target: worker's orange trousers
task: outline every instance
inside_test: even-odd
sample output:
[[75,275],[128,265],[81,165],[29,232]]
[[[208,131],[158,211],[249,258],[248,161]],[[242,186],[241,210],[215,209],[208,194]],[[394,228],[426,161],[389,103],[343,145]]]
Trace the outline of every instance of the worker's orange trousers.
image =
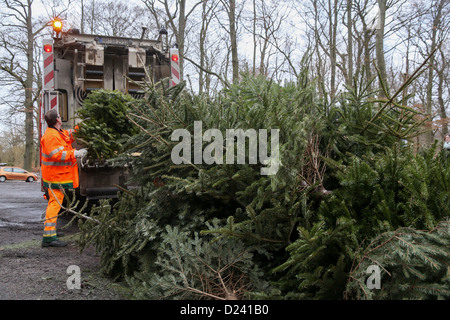
[[44,223],[43,242],[49,242],[57,240],[57,233],[56,231],[57,219],[61,206],[59,205],[63,203],[64,195],[62,191],[58,189],[48,189],[48,193],[49,197],[46,212],[46,217]]

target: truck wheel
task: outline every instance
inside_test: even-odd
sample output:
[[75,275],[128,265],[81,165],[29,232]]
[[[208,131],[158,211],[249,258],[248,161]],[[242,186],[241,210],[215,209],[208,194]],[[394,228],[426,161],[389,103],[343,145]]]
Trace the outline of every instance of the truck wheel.
[[6,177],[4,176],[0,176],[0,182],[5,182],[6,181]]

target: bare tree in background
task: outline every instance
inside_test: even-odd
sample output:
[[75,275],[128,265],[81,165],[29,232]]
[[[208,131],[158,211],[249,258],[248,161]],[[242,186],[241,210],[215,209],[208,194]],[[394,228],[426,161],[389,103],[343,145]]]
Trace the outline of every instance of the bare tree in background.
[[94,0],[83,0],[73,4],[78,9],[71,12],[72,16],[67,19],[74,28],[79,28],[81,33],[107,35],[107,36],[139,38],[142,33],[142,27],[151,28],[156,28],[155,20],[151,16],[149,10],[140,5],[134,5],[126,1],[118,1],[110,0],[106,1]]
[[374,46],[372,40],[375,33],[374,22],[368,15],[370,4],[370,0],[358,0],[353,2],[353,6],[355,13],[355,23],[352,29],[356,39],[357,52],[356,56],[355,69],[354,73],[356,78],[363,77],[368,86],[369,93],[372,89],[371,83],[373,78],[372,71],[372,54]]
[[[430,12],[432,20],[431,31],[431,43],[427,53],[431,55],[442,42],[445,33],[448,33],[448,23],[445,27],[443,19],[443,12],[446,5],[448,9],[449,4],[448,0],[439,0],[433,1],[430,8]],[[436,59],[434,53],[430,59],[429,63],[428,74],[428,82],[426,92],[426,112],[428,117],[430,121],[433,121],[432,99],[433,93],[433,85],[434,71],[436,67]],[[428,143],[431,144],[433,140],[433,135],[431,130],[427,136]]]
[[[163,6],[165,12],[166,24],[170,27],[172,31],[175,36],[177,46],[178,46],[180,58],[179,62],[180,66],[180,80],[183,80],[184,70],[184,57],[186,52],[185,39],[187,36],[187,23],[190,17],[193,13],[197,6],[201,5],[202,1],[198,0],[188,9],[186,0],[158,0],[159,4]],[[155,9],[155,0],[143,0],[149,8],[149,4]]]
[[256,9],[254,26],[256,29],[252,32],[257,35],[254,38],[254,49],[259,48],[259,67],[256,66],[256,57],[253,57],[253,63],[252,72],[261,74],[269,77],[269,68],[277,68],[273,59],[269,58],[274,55],[271,51],[272,44],[276,42],[276,39],[281,37],[279,33],[282,27],[282,23],[286,17],[286,13],[280,10],[279,3],[274,3],[268,4],[264,2],[259,2],[253,7]]
[[23,165],[26,170],[31,170],[33,165],[34,143],[34,120],[35,114],[34,107],[39,96],[40,88],[32,86],[37,83],[36,78],[40,76],[35,74],[35,65],[38,61],[35,60],[36,39],[46,24],[40,24],[36,25],[33,23],[32,8],[33,0],[4,0],[1,2],[2,8],[0,30],[2,52],[0,60],[0,70],[3,76],[0,81],[11,89],[9,98],[13,106],[10,110],[12,114],[19,112],[25,113],[25,146],[24,161]]
[[[386,87],[387,92],[388,90],[387,73],[386,68],[384,43],[386,15],[387,5],[387,0],[377,0],[378,6],[378,22],[376,34],[376,43],[375,41],[377,67],[380,74],[380,88],[383,83]],[[380,90],[380,97],[385,97],[385,94],[383,90]]]
[[214,11],[217,7],[218,1],[204,0],[202,1],[201,22],[201,26],[199,36],[199,57],[200,61],[199,74],[199,93],[202,94],[205,90],[208,95],[210,93],[211,85],[211,76],[207,71],[212,69],[212,64],[210,63],[214,60],[211,56],[207,56],[215,49],[210,47],[210,43],[208,41],[208,35],[209,27],[212,21]]
[[450,123],[449,114],[446,109],[449,104],[450,99],[449,95],[450,91],[450,84],[448,76],[448,73],[450,65],[450,61],[449,56],[450,52],[449,47],[443,44],[438,48],[438,53],[440,57],[440,62],[435,64],[437,65],[435,67],[438,80],[437,91],[438,89],[438,94],[437,98],[438,102],[438,110],[442,123],[442,132],[444,136],[450,132],[448,128]]
[[351,87],[352,86],[353,74],[353,30],[352,9],[352,0],[347,0],[347,55],[348,61],[347,63],[348,67],[347,82],[347,86]]
[[11,126],[6,130],[0,133],[0,162],[5,163],[13,164],[17,164],[18,162],[23,161],[24,147],[23,132],[19,129],[21,125],[15,125]]
[[[419,59],[424,60],[429,57],[426,70],[418,80],[421,84],[416,91],[417,98],[423,107],[423,111],[427,118],[428,130],[424,137],[423,143],[429,144],[433,143],[435,131],[441,129],[443,133],[448,132],[448,128],[447,105],[445,101],[449,97],[449,92],[445,92],[444,88],[448,82],[448,56],[444,53],[449,51],[446,43],[449,37],[450,15],[450,2],[447,0],[435,0],[431,1],[421,0],[416,0],[411,7],[411,11],[415,16],[416,23],[411,24],[411,41]],[[437,115],[440,120],[435,120]]]
[[238,16],[236,12],[236,0],[220,0],[228,18],[228,28],[223,28],[228,31],[229,36],[231,56],[232,76],[233,82],[237,82],[239,78],[239,60],[238,55],[237,32],[237,18]]
[[[340,21],[343,16],[341,12],[343,0],[309,0],[304,9],[301,7],[297,8],[298,15],[303,18],[306,24],[312,31],[313,40],[310,40],[311,44],[315,49],[315,52],[319,66],[318,70],[320,86],[324,87],[320,89],[321,97],[327,91],[329,97],[333,100],[336,94],[338,85],[338,55],[340,57],[338,45],[338,30],[340,25]],[[328,89],[326,91],[326,84],[329,84]],[[326,72],[327,69],[330,73]],[[342,66],[340,69],[343,70]]]

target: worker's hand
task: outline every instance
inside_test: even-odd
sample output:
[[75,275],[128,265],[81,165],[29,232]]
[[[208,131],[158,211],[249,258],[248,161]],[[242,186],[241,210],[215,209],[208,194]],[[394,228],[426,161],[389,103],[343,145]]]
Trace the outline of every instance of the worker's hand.
[[87,152],[87,150],[85,149],[81,149],[79,150],[74,150],[74,156],[77,158],[82,158],[86,156]]

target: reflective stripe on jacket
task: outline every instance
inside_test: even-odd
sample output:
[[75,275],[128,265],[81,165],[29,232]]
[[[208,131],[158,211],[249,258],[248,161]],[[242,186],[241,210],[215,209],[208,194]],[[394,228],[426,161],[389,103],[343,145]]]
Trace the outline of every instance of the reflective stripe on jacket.
[[43,185],[48,188],[56,189],[63,188],[65,189],[78,188],[78,168],[76,159],[74,155],[74,150],[71,145],[74,140],[72,136],[72,131],[60,130],[53,128],[47,128],[41,140],[41,166]]

